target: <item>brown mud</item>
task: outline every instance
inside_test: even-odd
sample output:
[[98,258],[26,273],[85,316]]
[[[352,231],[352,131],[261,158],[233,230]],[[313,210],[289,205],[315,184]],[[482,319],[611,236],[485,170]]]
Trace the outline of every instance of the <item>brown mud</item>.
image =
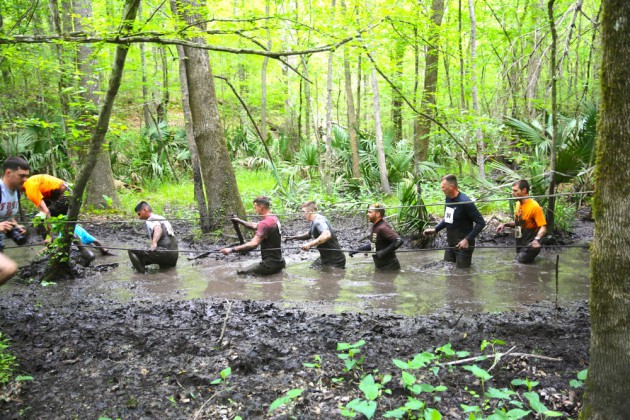
[[[471,392],[483,395],[483,389],[511,387],[511,379],[526,378],[540,382],[536,389],[546,407],[575,418],[581,405],[581,390],[572,389],[568,382],[587,366],[590,330],[587,301],[562,302],[557,308],[548,300],[525,306],[522,310],[499,313],[469,313],[436,307],[432,315],[405,316],[387,311],[375,311],[330,313],[330,302],[277,302],[210,298],[190,300],[154,298],[150,293],[137,292],[132,299],[115,300],[99,291],[113,286],[98,282],[120,267],[99,258],[91,268],[76,267],[76,278],[47,288],[30,281],[42,269],[43,261],[21,268],[19,277],[0,293],[0,331],[12,341],[11,348],[20,363],[20,373],[34,378],[0,391],[0,418],[211,418],[342,418],[340,407],[363,395],[358,386],[360,376],[392,374],[393,380],[384,386],[392,391],[378,397],[375,418],[382,418],[384,413],[404,405],[411,393],[401,384],[401,372],[391,359],[409,360],[419,353],[450,343],[454,349],[479,354],[482,340],[500,339],[506,341],[496,351],[527,354],[502,357],[490,372],[494,377],[482,384],[468,370],[442,368],[437,374],[425,371],[422,382],[448,387],[436,397],[427,393],[415,396],[441,412],[444,418],[468,418],[460,404],[478,405]],[[102,227],[87,228],[106,243],[116,242],[132,246],[147,245],[140,226],[118,225],[113,233]],[[364,339],[362,369],[345,373],[336,347],[339,342],[353,343]],[[347,222],[333,220],[343,247],[355,247],[367,229],[360,217]],[[182,249],[216,249],[221,245],[195,239],[191,228],[177,223],[175,229],[182,233]],[[291,404],[268,414],[269,405],[294,387],[305,391]],[[565,236],[562,243],[591,240],[593,224],[581,220],[577,237]],[[492,224],[484,232],[478,243],[511,244],[510,238],[495,236]],[[307,230],[301,219],[283,223],[285,235]],[[142,275],[128,280],[121,286],[138,291]],[[232,374],[220,384],[210,384],[229,366]],[[321,359],[321,367],[304,367],[302,363],[313,363],[315,355]],[[478,367],[489,369],[495,359],[477,362]],[[291,261],[299,260],[299,250],[288,255]],[[516,388],[522,401],[525,389]]]

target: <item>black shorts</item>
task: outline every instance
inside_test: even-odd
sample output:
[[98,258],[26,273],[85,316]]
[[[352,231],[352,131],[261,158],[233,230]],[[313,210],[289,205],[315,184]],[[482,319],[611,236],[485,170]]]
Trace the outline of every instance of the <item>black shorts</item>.
[[284,268],[286,264],[284,260],[283,261],[271,263],[272,262],[263,261],[257,264],[252,265],[242,270],[238,270],[236,274],[246,275],[251,274],[255,275],[264,276],[271,275],[280,272]]
[[455,262],[457,268],[470,268],[472,260],[472,256],[474,249],[468,248],[470,249],[459,250],[461,249],[449,249],[445,250],[444,257],[444,261],[451,262]]
[[517,253],[516,260],[520,263],[528,264],[533,263],[536,257],[540,252],[542,248],[541,247],[537,248],[529,247],[522,247],[517,249]]

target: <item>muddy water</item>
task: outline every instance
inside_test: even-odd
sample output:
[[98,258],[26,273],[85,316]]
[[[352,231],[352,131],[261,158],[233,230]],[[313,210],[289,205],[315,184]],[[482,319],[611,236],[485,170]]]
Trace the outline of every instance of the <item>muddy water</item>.
[[[235,270],[255,262],[259,254],[252,253],[251,259],[231,256],[226,260],[215,257],[190,261],[182,254],[177,268],[163,271],[151,270],[147,275],[134,273],[124,250],[114,257],[98,257],[93,265],[119,263],[117,268],[79,280],[90,294],[100,294],[123,301],[138,298],[190,299],[208,297],[296,302],[307,304],[314,301],[327,302],[329,312],[360,311],[379,309],[407,315],[430,314],[442,308],[470,313],[518,310],[525,304],[541,301],[556,301],[555,263],[557,252],[544,251],[534,265],[522,265],[513,261],[514,252],[511,248],[475,251],[472,269],[462,270],[442,261],[442,251],[398,253],[403,269],[397,273],[375,272],[371,257],[360,255],[348,259],[347,270],[309,268],[316,252],[287,254],[287,267],[283,272],[264,278],[237,276]],[[557,300],[563,302],[588,298],[589,276],[589,258],[587,249],[570,248],[562,251],[560,257]],[[24,248],[7,250],[7,254],[23,265],[38,251]],[[7,291],[19,288],[19,284],[9,282],[3,289]],[[63,289],[64,285],[58,285],[54,288]],[[62,294],[64,290],[54,290]]]

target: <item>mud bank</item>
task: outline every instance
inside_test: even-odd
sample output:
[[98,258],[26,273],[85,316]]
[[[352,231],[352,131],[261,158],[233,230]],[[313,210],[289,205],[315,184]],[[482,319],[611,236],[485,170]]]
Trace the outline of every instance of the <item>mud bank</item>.
[[[356,373],[343,373],[343,363],[337,356],[337,343],[365,340],[363,371],[390,374],[395,378],[385,386],[393,391],[391,395],[383,394],[378,401],[376,419],[387,411],[405,404],[408,395],[400,381],[400,371],[392,363],[392,359],[410,360],[417,354],[450,343],[455,350],[466,349],[478,355],[482,340],[503,339],[502,352],[516,345],[515,351],[563,359],[551,361],[527,357],[506,357],[492,371],[493,378],[485,383],[484,387],[507,388],[514,377],[539,381],[547,407],[575,417],[580,401],[568,384],[588,361],[589,325],[586,302],[578,302],[556,310],[548,305],[530,307],[526,311],[502,314],[481,314],[459,318],[458,313],[440,313],[426,317],[407,317],[377,313],[320,314],[313,306],[308,309],[286,309],[270,303],[246,301],[186,301],[122,303],[95,299],[84,301],[79,298],[60,304],[46,305],[37,291],[27,291],[21,295],[0,301],[0,321],[3,332],[13,340],[12,349],[19,359],[23,373],[33,376],[11,400],[0,404],[0,417],[8,418],[195,418],[264,417],[271,403],[291,388],[305,389],[289,413],[302,418],[340,418],[340,407],[361,396]],[[425,372],[425,382],[448,387],[436,402],[427,397],[428,403],[449,418],[465,418],[460,404],[475,405],[475,400],[463,387],[482,393],[481,384],[469,372],[459,369],[450,374],[443,368],[436,378]],[[233,373],[222,384],[210,385],[227,366]],[[306,368],[301,364],[312,362],[315,355],[321,358],[321,368]],[[283,417],[288,411],[279,410],[270,417]],[[477,363],[488,370],[492,361]]]
[[[404,316],[385,311],[330,313],[326,302],[277,302],[221,299],[157,300],[144,293],[125,301],[106,298],[94,292],[95,280],[118,268],[111,264],[76,271],[79,278],[50,288],[25,283],[27,278],[39,270],[36,264],[21,273],[20,285],[0,294],[0,330],[13,341],[11,349],[18,358],[22,373],[35,378],[3,392],[5,401],[0,400],[0,418],[94,418],[103,417],[128,419],[161,418],[296,418],[342,418],[342,408],[356,398],[365,398],[359,387],[360,378],[368,374],[393,376],[383,388],[392,391],[378,396],[374,418],[382,418],[387,411],[403,406],[411,395],[440,411],[445,418],[468,418],[461,405],[481,405],[473,393],[480,395],[490,388],[510,388],[512,378],[538,380],[537,390],[545,407],[575,418],[580,406],[581,394],[568,384],[587,365],[590,330],[587,301],[564,302],[557,308],[549,301],[531,305],[520,311],[472,314],[436,308],[436,313],[428,316]],[[495,351],[527,354],[502,357],[490,372],[492,378],[482,383],[470,372],[461,368],[413,371],[420,382],[447,388],[441,392],[413,395],[403,386],[401,371],[391,359],[409,360],[418,354],[451,343],[453,349],[479,354],[482,341],[494,339],[506,341]],[[361,355],[365,357],[360,367],[346,373],[337,348],[339,342],[354,343],[364,339]],[[290,404],[268,414],[270,403],[291,389],[302,388],[304,392]],[[116,239],[141,244],[143,239],[129,227],[120,227]],[[360,237],[363,228],[354,224],[340,227],[346,238]],[[217,245],[195,241],[191,236],[182,242],[189,248]],[[228,366],[232,374],[219,384],[212,384]],[[475,362],[482,369],[491,369],[493,359]],[[519,394],[512,399],[525,402],[523,387],[513,387]],[[299,232],[305,226],[298,223],[288,231]],[[136,288],[139,281],[131,279],[125,287]],[[317,357],[319,367],[305,367],[303,363],[313,363]],[[354,239],[344,239],[344,246],[354,243]],[[503,241],[489,235],[487,240]]]

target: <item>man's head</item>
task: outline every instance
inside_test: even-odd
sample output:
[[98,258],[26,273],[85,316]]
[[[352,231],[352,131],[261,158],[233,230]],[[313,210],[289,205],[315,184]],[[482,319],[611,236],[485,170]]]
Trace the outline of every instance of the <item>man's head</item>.
[[261,195],[261,196],[256,197],[253,201],[255,212],[258,214],[263,214],[269,211],[271,203],[269,198],[266,196]]
[[523,179],[522,178],[521,180],[514,182],[512,186],[512,193],[514,197],[524,197],[529,195],[530,185],[528,181]]
[[150,205],[145,201],[141,201],[136,205],[135,210],[136,213],[141,220],[146,220],[150,217],[152,213],[152,209]]
[[3,164],[3,182],[12,190],[21,190],[24,182],[26,181],[29,175],[30,167],[27,161],[20,157],[8,157]]
[[301,210],[303,214],[307,221],[311,221],[315,218],[317,211],[317,206],[315,202],[313,201],[306,201],[308,202],[304,202],[301,206]]
[[385,209],[383,205],[379,203],[375,203],[371,205],[370,206],[368,210],[367,217],[370,222],[374,224],[376,223],[384,217],[385,213]]
[[452,174],[448,174],[441,178],[441,189],[445,195],[447,197],[451,198],[455,198],[459,192],[458,188],[458,184],[456,176]]

